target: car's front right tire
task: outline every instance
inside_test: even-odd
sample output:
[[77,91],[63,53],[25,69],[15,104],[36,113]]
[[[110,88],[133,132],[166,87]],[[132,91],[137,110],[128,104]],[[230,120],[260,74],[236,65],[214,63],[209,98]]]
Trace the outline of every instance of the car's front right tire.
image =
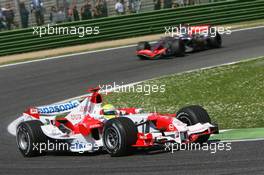
[[132,120],[128,118],[124,117],[117,117],[119,118],[114,118],[107,121],[104,127],[103,134],[103,139],[104,147],[109,154],[114,157],[127,155],[130,154],[131,146],[136,143],[137,139],[137,128]]

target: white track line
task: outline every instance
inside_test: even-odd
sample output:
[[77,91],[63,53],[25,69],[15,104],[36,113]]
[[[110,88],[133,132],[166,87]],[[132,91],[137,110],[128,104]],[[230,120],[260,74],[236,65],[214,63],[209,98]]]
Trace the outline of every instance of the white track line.
[[[136,45],[137,44],[133,44],[124,46],[110,48],[104,49],[102,49],[91,51],[77,53],[69,54],[58,56],[45,58],[39,59],[28,61],[21,62],[8,64],[0,65],[0,68],[6,67],[19,65],[24,64],[32,63],[37,62],[51,60],[61,58],[65,58],[67,57],[80,55],[94,53],[109,51],[114,50],[126,48],[135,47]],[[253,27],[240,29],[232,30],[232,32],[237,32],[241,31],[252,30],[262,28],[264,28],[264,26],[256,26],[258,27]],[[153,41],[152,43],[154,43]]]
[[247,142],[260,141],[264,141],[264,138],[259,138],[255,139],[245,139],[231,140],[224,140],[220,142],[223,142],[227,143],[240,142]]

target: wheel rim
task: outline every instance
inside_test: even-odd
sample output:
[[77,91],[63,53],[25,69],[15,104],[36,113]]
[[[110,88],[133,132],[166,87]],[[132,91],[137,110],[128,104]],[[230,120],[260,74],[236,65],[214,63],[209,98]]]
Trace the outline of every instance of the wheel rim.
[[108,148],[113,149],[117,147],[119,143],[119,136],[118,131],[114,128],[108,128],[106,131],[107,135],[106,136],[106,144]]
[[18,144],[20,148],[24,151],[28,149],[29,143],[29,139],[28,135],[25,131],[21,131],[21,129],[18,133]]

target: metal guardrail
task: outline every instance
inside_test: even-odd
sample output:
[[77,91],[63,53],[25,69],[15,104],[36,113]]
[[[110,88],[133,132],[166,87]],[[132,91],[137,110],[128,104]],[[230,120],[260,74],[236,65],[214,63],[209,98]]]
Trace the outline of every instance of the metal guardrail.
[[133,37],[150,34],[165,32],[164,27],[167,26],[173,26],[184,23],[188,23],[192,25],[203,24],[213,24],[211,25],[226,24],[236,22],[259,19],[264,18],[264,0],[253,0],[249,1],[245,0],[234,0],[230,1],[225,1],[192,6],[181,8],[155,11],[138,14],[119,16],[96,19],[62,24],[56,27],[69,27],[73,26],[78,27],[98,26],[100,29],[100,34],[97,35],[85,36],[81,38],[75,35],[46,35],[40,38],[39,36],[33,34],[34,29],[24,29],[13,31],[0,32],[0,56],[39,50],[89,43],[93,42],[118,39],[122,38]]

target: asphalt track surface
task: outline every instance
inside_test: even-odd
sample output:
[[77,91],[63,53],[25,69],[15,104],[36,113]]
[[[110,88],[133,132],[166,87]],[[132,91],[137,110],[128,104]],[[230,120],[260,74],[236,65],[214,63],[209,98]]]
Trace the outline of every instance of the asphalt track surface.
[[87,154],[78,156],[74,155],[50,155],[41,157],[26,159],[21,156],[16,147],[15,138],[8,133],[6,128],[8,124],[16,118],[27,106],[47,104],[83,94],[88,87],[114,82],[121,83],[121,82],[128,83],[147,79],[162,75],[174,73],[221,64],[264,55],[264,28],[242,31],[233,33],[229,36],[224,36],[224,48],[205,51],[197,53],[189,54],[185,57],[152,61],[145,61],[139,60],[134,56],[135,49],[134,47],[101,52],[50,60],[0,68],[0,138],[0,174],[72,174],[174,174],[264,174],[264,141],[244,142],[232,143],[232,151],[220,151],[215,154],[205,151],[180,151],[174,154],[163,152],[153,152],[147,153],[140,151],[136,154],[132,156],[116,158],[112,158],[106,154],[93,155]]

